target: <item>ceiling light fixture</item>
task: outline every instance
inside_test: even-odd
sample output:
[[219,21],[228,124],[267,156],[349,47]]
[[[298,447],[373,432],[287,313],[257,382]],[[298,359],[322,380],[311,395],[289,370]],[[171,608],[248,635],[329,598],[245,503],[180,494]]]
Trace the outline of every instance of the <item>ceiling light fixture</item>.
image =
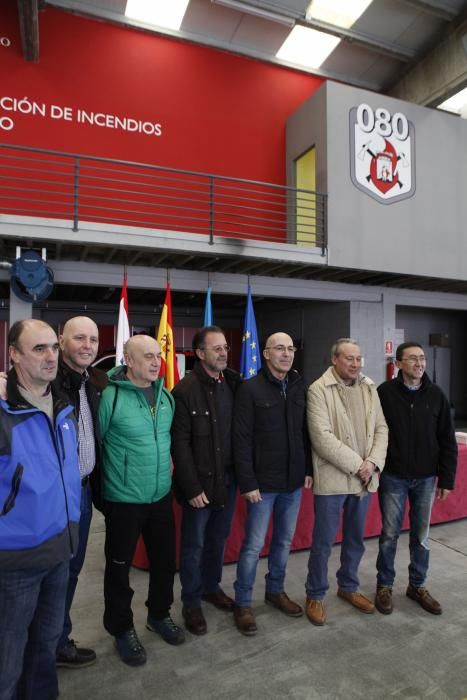
[[179,30],[187,8],[189,0],[159,0],[150,2],[147,0],[127,0],[125,16],[138,21],[168,29]]
[[465,118],[467,115],[467,88],[465,88],[460,91],[456,93],[446,100],[437,106],[437,108],[443,110],[458,114]]
[[278,23],[291,28],[295,25],[295,20],[292,18],[277,14],[252,5],[248,5],[238,1],[239,0],[211,0],[212,3],[224,6],[228,8],[236,10],[246,14]]
[[352,27],[355,22],[371,4],[372,0],[312,0],[309,5],[306,12],[306,19],[316,19],[348,29]]
[[282,60],[307,68],[318,69],[330,54],[340,42],[340,38],[303,26],[297,25],[292,30],[275,56]]

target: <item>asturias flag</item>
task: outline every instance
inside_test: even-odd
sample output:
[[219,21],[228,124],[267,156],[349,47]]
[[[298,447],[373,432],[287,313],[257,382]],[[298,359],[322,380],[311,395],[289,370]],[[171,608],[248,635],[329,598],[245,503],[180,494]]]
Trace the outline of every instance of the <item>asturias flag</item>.
[[162,359],[160,373],[160,377],[165,377],[165,385],[167,389],[172,390],[175,385],[179,380],[173,329],[170,285],[167,281],[165,302],[162,310],[157,337],[161,350]]
[[129,339],[130,335],[128,315],[127,279],[125,273],[120,299],[116,346],[116,366],[124,364],[123,349],[125,342]]
[[247,305],[245,314],[244,331],[242,339],[240,370],[241,375],[243,379],[249,379],[255,376],[261,367],[261,361],[258,337],[250,287],[248,287]]
[[213,326],[213,318],[211,298],[211,289],[212,288],[208,287],[206,295],[203,326]]

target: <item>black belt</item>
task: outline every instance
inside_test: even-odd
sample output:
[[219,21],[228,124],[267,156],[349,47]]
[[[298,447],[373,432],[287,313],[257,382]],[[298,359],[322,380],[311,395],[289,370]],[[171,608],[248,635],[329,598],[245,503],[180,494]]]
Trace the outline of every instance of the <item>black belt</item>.
[[83,487],[87,485],[90,479],[90,475],[87,475],[81,479],[81,486]]

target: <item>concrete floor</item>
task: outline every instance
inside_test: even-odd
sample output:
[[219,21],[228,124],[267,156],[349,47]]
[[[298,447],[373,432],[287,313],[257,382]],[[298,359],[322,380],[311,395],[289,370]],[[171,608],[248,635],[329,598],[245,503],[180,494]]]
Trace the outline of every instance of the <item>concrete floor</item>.
[[[72,637],[82,645],[94,647],[99,657],[96,664],[80,671],[59,669],[60,700],[152,700],[159,697],[168,700],[273,700],[287,698],[294,700],[383,700],[397,698],[408,700],[460,700],[467,699],[467,520],[433,527],[431,531],[432,562],[428,588],[443,603],[444,613],[440,616],[430,615],[405,596],[408,536],[401,535],[397,564],[398,578],[394,590],[395,611],[391,616],[362,614],[337,597],[334,573],[338,567],[339,547],[334,548],[330,563],[331,587],[326,600],[328,622],[322,629],[312,626],[306,618],[290,619],[263,602],[266,561],[260,561],[254,603],[259,631],[256,637],[245,638],[234,628],[232,616],[205,604],[205,614],[208,624],[208,634],[200,639],[187,633],[186,643],[179,647],[171,647],[145,628],[145,596],[148,578],[146,572],[132,570],[133,602],[136,628],[147,651],[148,661],[144,667],[130,668],[119,660],[111,638],[102,627],[103,595],[103,521],[98,514],[94,519],[85,567],[80,578],[72,614],[74,625]],[[293,599],[303,603],[307,552],[299,552],[290,556],[286,590]],[[378,539],[367,540],[367,547],[360,571],[362,592],[373,595],[375,586],[375,563]],[[236,565],[225,566],[223,586],[231,595]],[[172,615],[181,624],[180,585],[177,577]]]

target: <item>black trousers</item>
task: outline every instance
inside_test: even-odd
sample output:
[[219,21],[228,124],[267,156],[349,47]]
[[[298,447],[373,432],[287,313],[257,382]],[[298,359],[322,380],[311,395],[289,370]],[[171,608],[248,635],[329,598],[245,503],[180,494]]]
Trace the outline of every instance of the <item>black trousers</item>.
[[176,567],[175,548],[175,524],[172,503],[172,494],[170,493],[161,500],[150,504],[138,504],[106,502],[106,522],[104,596],[105,600],[104,627],[112,636],[120,636],[133,626],[133,616],[131,605],[134,592],[129,583],[129,572],[139,535],[142,534],[150,564],[148,597],[146,603],[149,615],[156,619],[162,619],[168,615],[173,601],[173,586]]

